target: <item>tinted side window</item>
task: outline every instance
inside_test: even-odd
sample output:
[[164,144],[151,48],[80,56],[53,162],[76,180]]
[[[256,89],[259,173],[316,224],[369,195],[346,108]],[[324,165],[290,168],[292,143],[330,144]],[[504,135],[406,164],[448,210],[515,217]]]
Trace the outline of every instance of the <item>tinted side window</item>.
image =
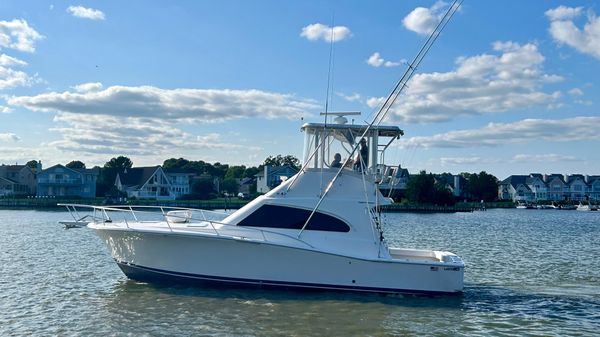
[[[268,205],[263,205],[258,209],[241,221],[238,225],[239,226],[277,228],[297,229],[301,229],[311,213],[311,210],[300,209],[291,207]],[[349,232],[350,228],[346,223],[339,219],[322,213],[316,212],[306,228],[308,230],[330,231],[337,232]]]

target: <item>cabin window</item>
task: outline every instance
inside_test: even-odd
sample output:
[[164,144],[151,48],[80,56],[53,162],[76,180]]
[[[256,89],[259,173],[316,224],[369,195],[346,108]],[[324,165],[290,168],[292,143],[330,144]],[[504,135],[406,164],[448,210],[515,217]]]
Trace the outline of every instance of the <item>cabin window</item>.
[[[258,209],[241,221],[237,226],[276,228],[301,229],[313,210],[302,209],[284,206],[264,205]],[[335,217],[318,212],[316,212],[306,228],[306,230],[328,231],[337,232],[349,232],[350,228],[345,222]]]

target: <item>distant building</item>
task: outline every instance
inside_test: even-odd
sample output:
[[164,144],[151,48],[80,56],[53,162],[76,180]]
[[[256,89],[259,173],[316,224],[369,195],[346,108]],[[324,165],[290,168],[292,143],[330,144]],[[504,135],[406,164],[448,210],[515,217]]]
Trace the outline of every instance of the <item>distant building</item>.
[[593,176],[577,174],[570,175],[552,174],[549,175],[536,173],[532,173],[528,175],[513,175],[508,177],[500,183],[498,193],[499,199],[506,200],[530,202],[547,201],[571,201],[594,200],[600,200],[600,176]]
[[89,169],[74,169],[68,168],[59,164],[37,173],[37,196],[73,197],[94,198],[96,193],[96,183],[99,172],[99,168]]
[[460,175],[441,174],[443,175],[435,175],[435,181],[442,184],[451,192],[454,197],[459,198],[465,198],[467,193],[466,194],[465,186],[467,186],[467,181],[465,177]]
[[165,200],[174,200],[177,196],[172,190],[172,185],[170,180],[163,170],[161,166],[155,166],[151,167],[139,167],[126,169],[124,172],[118,173],[115,181],[115,185],[118,190],[126,194],[130,198],[134,197],[140,199]]
[[407,185],[410,178],[409,170],[398,165],[398,167],[388,167],[386,166],[381,178],[379,188],[381,192],[384,196],[393,198],[395,200],[399,200],[405,196]]
[[170,189],[175,198],[179,198],[183,196],[191,193],[191,185],[192,179],[195,174],[187,171],[169,169],[164,171],[170,183]]
[[0,196],[18,196],[35,195],[37,185],[34,171],[29,167],[25,165],[0,165]]
[[297,173],[298,169],[288,165],[280,166],[275,166],[265,165],[263,171],[255,175],[256,179],[258,193],[265,193],[269,191]]
[[252,187],[256,182],[256,178],[247,177],[245,178],[238,179],[239,186],[238,193],[242,194],[246,197],[250,196],[252,191]]

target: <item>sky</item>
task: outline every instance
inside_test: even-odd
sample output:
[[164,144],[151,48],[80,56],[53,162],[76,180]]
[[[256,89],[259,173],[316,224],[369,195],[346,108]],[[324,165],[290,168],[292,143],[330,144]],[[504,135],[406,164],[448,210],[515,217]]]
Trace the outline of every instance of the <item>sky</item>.
[[[321,122],[330,83],[328,111],[362,111],[354,123],[368,122],[451,3],[440,1],[278,1],[274,0],[248,1],[42,1],[4,0],[0,2],[0,163],[11,164],[40,159],[45,167],[81,159],[89,168],[121,155],[130,157],[135,166],[156,165],[171,157],[248,166],[261,164],[268,155],[289,154],[302,158],[303,136],[299,128],[306,122]],[[386,154],[386,164],[406,167],[411,172],[488,172],[502,179],[510,175],[535,173],[600,174],[600,83],[600,7],[595,1],[465,1],[434,45],[383,123],[398,126],[406,133]]]

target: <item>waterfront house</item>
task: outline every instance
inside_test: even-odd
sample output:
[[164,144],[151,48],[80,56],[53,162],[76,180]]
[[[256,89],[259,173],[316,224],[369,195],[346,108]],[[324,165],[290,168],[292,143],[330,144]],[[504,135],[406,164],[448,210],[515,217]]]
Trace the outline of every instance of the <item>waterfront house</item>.
[[195,174],[191,172],[183,170],[173,169],[163,170],[168,179],[170,184],[170,190],[175,198],[179,198],[183,196],[191,193],[191,183],[192,179]]
[[126,194],[130,198],[161,200],[174,200],[177,196],[172,190],[172,186],[171,181],[164,171],[161,166],[155,166],[151,167],[139,167],[126,169],[122,172],[118,173],[115,181],[115,185],[118,190]]
[[578,174],[568,175],[556,174],[544,175],[537,173],[533,173],[527,176],[525,175],[513,175],[507,178],[500,183],[498,193],[498,197],[503,200],[522,201],[528,202],[551,201],[570,201],[595,200],[600,200],[600,176],[591,176]]
[[[29,167],[25,165],[4,165],[0,165],[0,196],[18,196],[35,195],[37,185],[34,171]],[[41,163],[37,165],[41,169]]]
[[71,197],[94,198],[96,193],[96,183],[99,172],[99,168],[87,169],[74,169],[68,168],[59,164],[37,173],[37,191],[36,195],[42,197],[48,196],[57,197]]
[[289,165],[278,166],[274,166],[266,165],[263,171],[255,175],[257,182],[257,193],[265,193],[277,186],[282,182],[296,174],[299,170]]

